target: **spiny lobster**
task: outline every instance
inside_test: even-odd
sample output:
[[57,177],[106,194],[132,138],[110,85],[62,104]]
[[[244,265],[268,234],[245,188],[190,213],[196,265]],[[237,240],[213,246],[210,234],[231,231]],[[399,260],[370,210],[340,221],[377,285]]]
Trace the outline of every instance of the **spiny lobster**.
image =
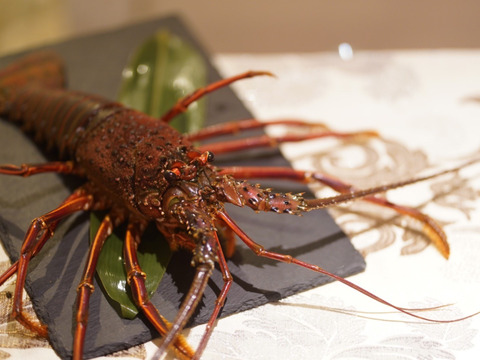
[[[181,358],[199,358],[207,343],[233,280],[225,259],[232,254],[236,234],[257,255],[288,263],[292,263],[331,277],[378,301],[410,315],[423,319],[405,309],[391,304],[354,284],[319,267],[292,257],[267,250],[250,238],[227,213],[223,205],[229,203],[259,211],[268,211],[295,215],[361,198],[365,201],[389,208],[422,222],[425,233],[444,256],[448,257],[449,249],[444,232],[434,220],[415,209],[394,204],[374,195],[387,190],[433,177],[428,176],[364,190],[358,190],[347,184],[323,174],[284,168],[231,167],[220,169],[212,165],[213,155],[260,147],[277,147],[280,143],[327,137],[350,138],[378,136],[374,131],[342,133],[329,130],[326,126],[314,125],[302,121],[280,120],[267,123],[308,128],[313,131],[305,135],[263,136],[235,141],[196,146],[192,143],[222,135],[265,127],[266,123],[251,119],[208,127],[195,133],[181,135],[167,123],[204,95],[241,79],[271,74],[267,72],[248,72],[216,82],[181,99],[159,120],[99,96],[64,90],[64,65],[56,54],[44,52],[28,56],[0,71],[0,115],[14,122],[20,123],[25,130],[34,134],[35,140],[46,145],[47,149],[57,149],[61,158],[68,160],[36,165],[0,165],[0,174],[26,176],[49,172],[77,175],[87,180],[55,209],[34,219],[26,233],[19,260],[0,276],[0,285],[16,273],[17,279],[14,296],[13,316],[26,327],[43,336],[47,336],[47,327],[30,319],[23,309],[22,296],[29,262],[51,237],[59,222],[71,214],[82,211],[107,210],[90,249],[82,280],[78,287],[73,359],[82,359],[89,304],[97,260],[104,241],[114,229],[124,222],[128,222],[124,246],[124,255],[129,285],[136,303],[163,339],[159,355],[171,347]],[[150,222],[154,223],[173,249],[185,248],[192,253],[191,265],[195,268],[194,278],[175,319],[170,323],[157,311],[148,298],[144,280],[146,275],[139,266],[136,250],[146,226]],[[192,350],[180,333],[199,303],[215,264],[221,269],[224,281],[202,339],[196,351]],[[242,179],[278,178],[304,183],[322,183],[337,191],[339,195],[321,199],[305,199],[302,194],[276,193]],[[219,226],[229,228],[223,250],[216,231]]]

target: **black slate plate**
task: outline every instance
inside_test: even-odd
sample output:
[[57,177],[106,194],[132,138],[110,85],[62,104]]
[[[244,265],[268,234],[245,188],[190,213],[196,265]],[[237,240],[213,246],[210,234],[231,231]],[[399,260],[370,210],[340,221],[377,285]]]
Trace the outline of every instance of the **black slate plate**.
[[[26,287],[41,320],[48,324],[52,345],[61,358],[71,357],[74,306],[77,286],[80,278],[88,247],[88,215],[81,214],[68,220],[58,230],[39,256],[32,261]],[[318,264],[339,275],[346,276],[362,271],[365,266],[363,259],[353,248],[347,238],[325,211],[317,211],[301,217],[271,214],[256,214],[250,210],[228,206],[229,213],[253,239],[271,250],[290,254],[303,260]],[[177,17],[169,17],[101,34],[80,38],[45,47],[59,52],[66,60],[70,88],[115,98],[121,81],[120,74],[129,57],[138,45],[160,28],[167,28],[203,50]],[[235,280],[221,315],[223,316],[245,310],[325,283],[331,280],[301,268],[257,257],[243,245],[239,244],[236,254],[228,263]],[[12,260],[16,260],[25,231],[32,219],[56,207],[79,183],[77,179],[47,174],[25,179],[6,176],[0,176],[0,237]],[[93,357],[123,349],[152,339],[156,334],[141,315],[133,320],[122,320],[110,306],[101,290],[96,290],[92,296],[90,308],[90,318],[85,347],[85,357]],[[179,253],[174,256],[157,293],[152,300],[167,318],[172,319],[190,283],[193,271],[189,264],[188,254]],[[28,137],[12,124],[0,121],[0,163],[32,163],[45,161],[49,156],[41,153]],[[249,113],[229,88],[208,96],[208,124],[250,117]],[[278,152],[261,150],[219,159],[219,165],[230,164],[284,166],[289,165]],[[222,284],[221,273],[216,271],[191,325],[206,322]],[[309,191],[301,185],[278,182],[261,182],[266,186],[272,186],[281,191]],[[0,59],[1,68],[23,54]],[[210,81],[220,78],[217,71],[210,65]]]

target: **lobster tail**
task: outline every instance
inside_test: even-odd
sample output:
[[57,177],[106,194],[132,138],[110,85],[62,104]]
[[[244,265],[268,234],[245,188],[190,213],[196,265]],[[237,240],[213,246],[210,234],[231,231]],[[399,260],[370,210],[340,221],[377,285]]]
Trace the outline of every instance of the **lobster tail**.
[[32,85],[38,85],[42,88],[59,88],[64,87],[65,79],[63,62],[58,55],[50,52],[40,52],[22,58],[0,71],[0,115],[7,115],[11,106],[11,100],[16,97],[16,92],[23,87]]
[[0,70],[0,89],[7,88],[12,88],[24,86],[27,84],[38,83],[43,87],[54,88],[64,87],[65,83],[64,66],[63,62],[59,56],[53,53],[44,51],[46,52],[38,52],[20,59],[4,69]]

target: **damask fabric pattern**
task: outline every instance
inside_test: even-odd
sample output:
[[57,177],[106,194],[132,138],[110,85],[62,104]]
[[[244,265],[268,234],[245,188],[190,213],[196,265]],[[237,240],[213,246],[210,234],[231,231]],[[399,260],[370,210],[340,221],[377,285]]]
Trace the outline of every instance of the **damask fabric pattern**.
[[[258,78],[235,84],[234,89],[250,110],[260,119],[298,118],[325,123],[335,129],[347,131],[370,129],[378,130],[382,137],[377,139],[350,141],[325,140],[283,145],[284,153],[296,168],[326,172],[362,188],[391,182],[433,172],[479,156],[480,102],[475,101],[480,94],[480,51],[405,51],[401,52],[358,52],[348,61],[343,61],[335,53],[270,55],[223,55],[216,58],[217,65],[225,77],[249,69],[266,69],[275,73],[277,78]],[[220,320],[205,352],[205,359],[359,359],[470,359],[480,352],[480,316],[463,321],[443,324],[419,321],[393,311],[338,283],[334,283]],[[478,255],[480,251],[480,165],[475,165],[456,173],[387,193],[389,200],[421,209],[443,225],[452,248],[448,262],[427,242],[414,222],[375,206],[359,202],[330,210],[337,221],[352,238],[354,244],[366,257],[367,271],[349,279],[397,305],[412,308],[428,308],[450,304],[438,309],[419,312],[423,316],[442,320],[459,318],[480,310]],[[23,358],[34,352],[36,358],[55,359],[46,342],[23,335],[23,329],[11,322],[5,323],[6,314],[1,305],[1,358]],[[120,357],[132,359],[144,359],[153,354],[155,347],[150,343]],[[204,331],[201,325],[186,332],[189,341],[195,346]],[[331,195],[328,189],[313,187],[318,196]],[[0,299],[7,301],[9,288],[4,288]],[[271,128],[270,133],[281,133],[283,128]]]

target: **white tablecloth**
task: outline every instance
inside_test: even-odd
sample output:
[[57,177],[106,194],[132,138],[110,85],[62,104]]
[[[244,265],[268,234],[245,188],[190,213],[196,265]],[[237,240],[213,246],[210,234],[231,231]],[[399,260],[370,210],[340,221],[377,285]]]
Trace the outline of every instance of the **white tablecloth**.
[[[383,138],[360,142],[340,142],[332,139],[284,145],[284,153],[297,168],[328,172],[360,187],[368,187],[428,173],[455,165],[479,155],[480,103],[471,99],[480,96],[480,51],[426,51],[359,52],[346,62],[335,53],[256,55],[219,55],[215,60],[224,77],[250,69],[270,70],[278,78],[258,78],[235,83],[234,90],[259,119],[296,118],[325,123],[336,130],[349,131],[367,129],[379,130]],[[473,359],[480,350],[480,316],[459,322],[444,324],[425,323],[393,311],[338,283],[333,283],[292,297],[220,320],[217,325],[204,355],[206,359]],[[347,233],[352,236],[354,245],[366,256],[367,271],[349,279],[399,306],[416,308],[453,304],[440,310],[421,312],[423,316],[440,319],[458,318],[480,310],[480,275],[479,166],[472,166],[460,172],[390,192],[387,197],[392,201],[420,208],[443,225],[452,248],[448,262],[418,233],[416,224],[381,208],[359,202],[347,207],[332,209],[332,214]],[[2,304],[0,332],[0,357],[48,359],[57,357],[44,341],[33,340],[21,341],[14,335],[23,329],[13,323],[5,324],[5,310]],[[155,346],[151,343],[122,355],[126,358],[146,358],[154,352]],[[194,346],[204,330],[201,325],[185,333]],[[331,193],[327,190],[315,187],[319,196]],[[2,300],[10,288],[2,287]],[[19,350],[20,346],[35,346],[31,349]],[[283,129],[269,129],[273,133]]]

